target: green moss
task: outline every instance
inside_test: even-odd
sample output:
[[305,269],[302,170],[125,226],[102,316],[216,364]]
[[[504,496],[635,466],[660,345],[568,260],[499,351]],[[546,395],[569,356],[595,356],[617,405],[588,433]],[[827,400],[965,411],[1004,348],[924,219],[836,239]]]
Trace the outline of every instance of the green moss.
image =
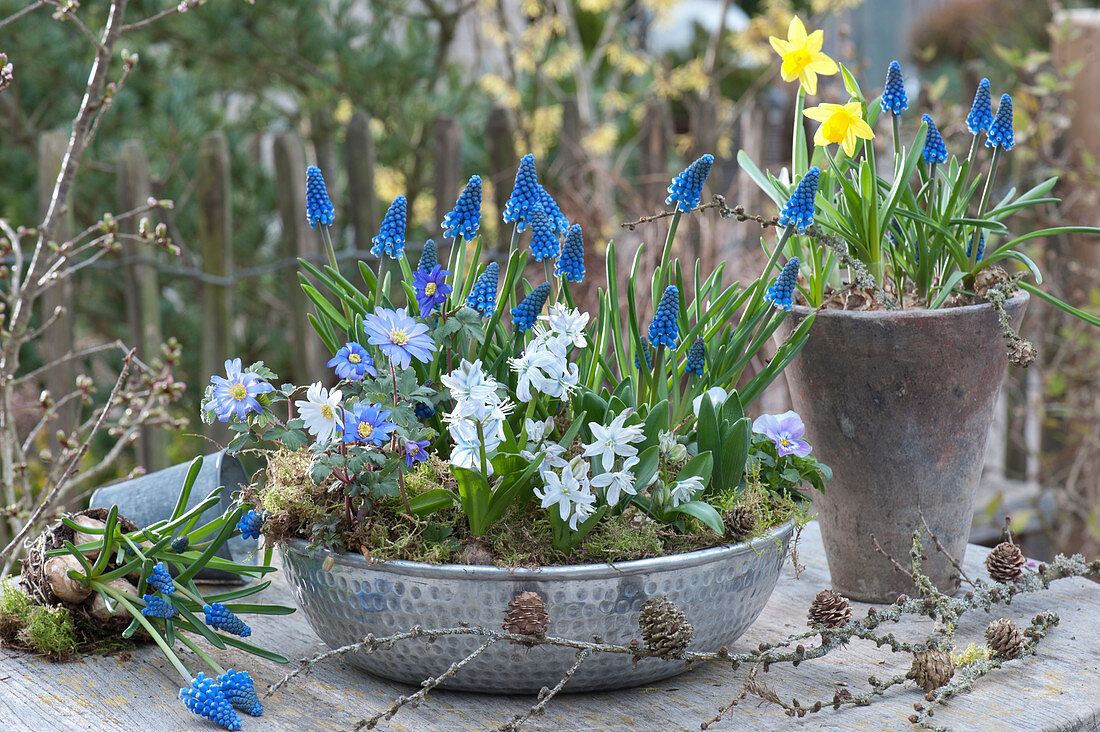
[[25,626],[33,606],[31,598],[14,584],[10,577],[0,582],[0,636],[10,641]]
[[0,635],[9,642],[54,658],[59,658],[78,650],[78,634],[71,611],[64,607],[47,607],[36,604],[30,597],[14,584],[10,577],[0,583]]

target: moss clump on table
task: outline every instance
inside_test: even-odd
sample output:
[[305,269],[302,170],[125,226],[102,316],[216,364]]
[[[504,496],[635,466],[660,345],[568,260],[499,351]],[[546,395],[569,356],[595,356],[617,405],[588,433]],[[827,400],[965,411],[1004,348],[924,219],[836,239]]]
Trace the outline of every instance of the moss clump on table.
[[6,578],[0,585],[0,636],[6,644],[19,648],[32,650],[56,659],[77,652],[81,645],[78,641],[78,633],[71,613],[65,606],[49,607],[36,604],[27,594],[17,587],[11,578]]
[[[257,503],[267,513],[263,531],[272,542],[300,538],[339,552],[356,551],[377,562],[396,559],[438,564],[448,563],[489,564],[504,567],[528,567],[617,562],[672,555],[728,544],[766,534],[773,528],[795,518],[800,524],[807,520],[806,505],[792,496],[772,494],[750,472],[747,486],[712,497],[711,502],[720,513],[740,506],[747,507],[756,518],[754,531],[747,537],[720,536],[692,518],[685,533],[676,532],[667,524],[651,521],[635,508],[628,508],[621,516],[600,523],[571,555],[553,549],[553,528],[547,515],[534,501],[515,506],[482,537],[473,537],[459,507],[437,512],[428,519],[408,515],[397,498],[375,501],[370,514],[350,523],[339,484],[318,486],[310,479],[310,454],[306,451],[277,450],[269,455],[266,485],[261,489],[252,488],[244,500]],[[409,498],[437,488],[458,491],[448,464],[434,456],[404,477]]]

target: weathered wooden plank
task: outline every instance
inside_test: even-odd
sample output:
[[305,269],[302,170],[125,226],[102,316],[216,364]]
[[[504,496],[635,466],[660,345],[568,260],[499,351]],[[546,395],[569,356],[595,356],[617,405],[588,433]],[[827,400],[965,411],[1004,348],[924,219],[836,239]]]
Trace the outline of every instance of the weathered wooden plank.
[[[976,612],[965,616],[957,634],[959,643],[977,642],[989,620],[1002,615],[1025,623],[1040,610],[1054,609],[1063,619],[1042,644],[1037,657],[1012,662],[978,682],[972,693],[955,699],[935,713],[934,722],[959,730],[1088,730],[1100,728],[1100,699],[1094,691],[1100,683],[1100,586],[1082,580],[1062,580],[1046,593],[1020,596],[991,616]],[[127,660],[118,655],[59,665],[10,649],[0,653],[0,703],[7,730],[71,729],[108,730],[144,728],[206,730],[215,728],[190,714],[175,697],[181,679],[152,648],[140,648]],[[667,681],[621,692],[563,695],[551,703],[547,713],[524,727],[531,730],[693,730],[739,693],[746,674],[711,663]],[[328,661],[265,701],[264,717],[245,720],[244,730],[346,730],[389,705],[396,696],[410,693],[411,687],[371,677],[339,661]],[[831,697],[835,688],[866,689],[868,675],[884,677],[906,670],[908,658],[855,640],[847,648],[795,669],[783,665],[757,677],[784,698],[805,701]],[[712,730],[909,730],[908,716],[923,694],[908,684],[866,707],[827,710],[801,720],[788,718],[777,708],[748,699]],[[810,524],[803,533],[798,554],[807,568],[797,579],[788,565],[762,617],[731,650],[742,651],[805,629],[805,613],[814,595],[829,582],[817,524]],[[495,729],[532,703],[532,698],[437,691],[418,709],[406,708],[379,729],[431,731]],[[289,617],[255,617],[252,640],[296,659],[325,649],[300,613]],[[288,668],[233,652],[213,652],[221,665],[250,671],[261,690],[288,672]],[[891,628],[900,638],[914,640],[932,630],[931,620],[908,620]],[[269,602],[292,602],[292,593],[280,577],[264,597]],[[984,576],[980,566],[986,550],[971,546],[965,564],[971,576]],[[856,603],[857,618],[870,606]]]

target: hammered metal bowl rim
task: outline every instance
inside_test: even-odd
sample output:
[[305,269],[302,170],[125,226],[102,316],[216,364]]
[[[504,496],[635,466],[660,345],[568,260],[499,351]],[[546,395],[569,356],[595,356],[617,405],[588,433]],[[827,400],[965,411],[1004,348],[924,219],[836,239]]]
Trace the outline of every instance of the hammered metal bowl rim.
[[[381,571],[425,578],[448,579],[471,579],[497,581],[534,580],[565,580],[617,578],[625,575],[644,574],[682,569],[749,554],[761,554],[771,544],[788,540],[793,533],[796,521],[792,519],[770,530],[767,535],[743,542],[668,556],[626,561],[614,564],[607,563],[526,568],[504,568],[480,565],[449,564],[437,565],[406,560],[393,560],[371,563],[360,554],[346,553],[338,556],[324,549],[318,551],[335,557],[335,564],[349,569]],[[305,540],[295,538],[283,543],[283,549],[302,556],[309,556],[308,544]]]
[[[989,301],[970,305],[946,308],[897,310],[877,310],[855,311],[832,309],[818,309],[795,303],[791,311],[803,317],[815,312],[818,318],[848,318],[858,320],[872,320],[886,318],[898,320],[908,320],[961,317],[979,310],[993,310],[993,305]],[[1030,293],[1020,290],[1006,300],[1006,306],[1013,305],[1022,300],[1024,307],[1029,303]]]

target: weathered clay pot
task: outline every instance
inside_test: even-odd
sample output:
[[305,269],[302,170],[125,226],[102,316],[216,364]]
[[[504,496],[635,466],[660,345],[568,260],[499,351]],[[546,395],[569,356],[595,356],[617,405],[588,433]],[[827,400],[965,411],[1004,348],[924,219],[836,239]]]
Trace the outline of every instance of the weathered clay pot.
[[[795,410],[801,414],[817,459],[833,468],[834,477],[823,496],[814,492],[813,503],[819,519],[834,589],[850,598],[871,602],[893,602],[899,594],[913,592],[912,583],[875,550],[873,539],[908,570],[913,533],[923,518],[950,554],[961,562],[966,548],[989,429],[1007,361],[1005,343],[991,304],[955,308],[885,312],[820,311],[803,350],[785,370]],[[925,533],[925,574],[943,591],[956,592],[960,579],[948,560],[933,545]],[[1028,293],[1019,293],[1005,303],[1014,327],[1018,327],[1028,301]],[[797,306],[776,335],[783,337],[813,310]]]

